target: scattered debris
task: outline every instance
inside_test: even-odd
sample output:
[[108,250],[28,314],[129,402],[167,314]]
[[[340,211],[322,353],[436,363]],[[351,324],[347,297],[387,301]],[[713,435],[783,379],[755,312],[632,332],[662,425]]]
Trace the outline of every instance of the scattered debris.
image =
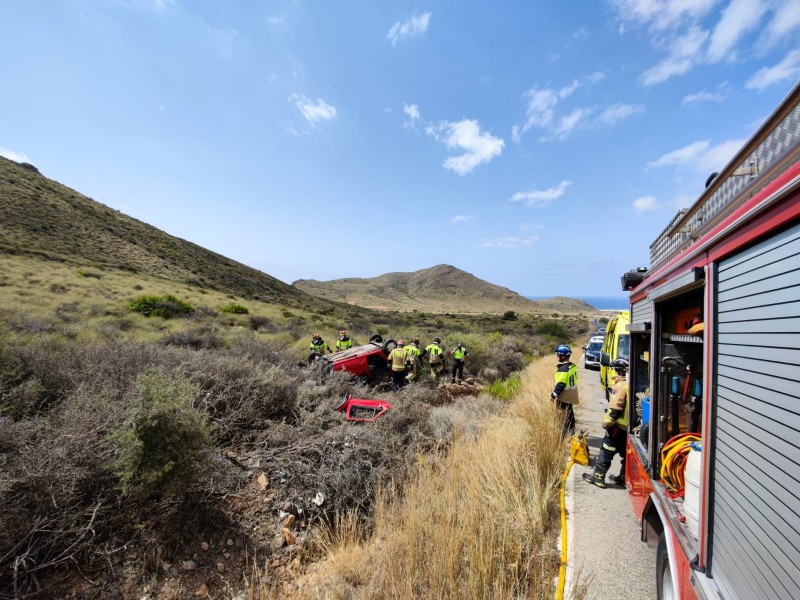
[[369,422],[373,422],[391,408],[391,404],[387,402],[379,400],[359,399],[353,398],[351,394],[347,394],[341,404],[335,410],[345,412],[345,417],[347,421]]

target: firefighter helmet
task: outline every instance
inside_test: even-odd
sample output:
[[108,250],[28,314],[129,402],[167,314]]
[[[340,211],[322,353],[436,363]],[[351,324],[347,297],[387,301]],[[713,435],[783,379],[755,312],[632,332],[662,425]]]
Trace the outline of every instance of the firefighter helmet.
[[565,356],[569,357],[572,353],[570,348],[566,345],[562,344],[555,349],[556,354],[559,356]]

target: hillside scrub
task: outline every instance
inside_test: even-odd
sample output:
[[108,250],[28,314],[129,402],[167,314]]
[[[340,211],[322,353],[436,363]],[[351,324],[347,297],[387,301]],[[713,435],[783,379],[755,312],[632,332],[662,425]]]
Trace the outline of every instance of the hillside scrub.
[[321,545],[328,558],[313,567],[299,589],[303,598],[357,599],[379,597],[397,599],[440,598],[551,598],[559,561],[556,540],[558,533],[558,488],[567,450],[561,438],[560,423],[553,404],[548,400],[554,362],[550,357],[534,364],[523,373],[518,394],[506,411],[487,420],[477,433],[459,435],[448,449],[418,462],[412,478],[403,486],[384,487],[378,497],[374,536],[365,536],[353,512],[337,516]]

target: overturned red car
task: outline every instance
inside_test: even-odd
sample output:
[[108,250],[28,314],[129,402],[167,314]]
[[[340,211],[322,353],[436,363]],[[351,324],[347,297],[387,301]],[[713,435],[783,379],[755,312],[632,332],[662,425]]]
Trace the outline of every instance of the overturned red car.
[[346,371],[364,383],[370,383],[378,381],[388,376],[387,358],[389,354],[397,345],[395,340],[389,339],[384,341],[380,335],[373,335],[368,343],[345,350],[326,355],[315,352],[310,353],[308,360],[309,364],[322,360],[326,361],[330,366],[332,371]]

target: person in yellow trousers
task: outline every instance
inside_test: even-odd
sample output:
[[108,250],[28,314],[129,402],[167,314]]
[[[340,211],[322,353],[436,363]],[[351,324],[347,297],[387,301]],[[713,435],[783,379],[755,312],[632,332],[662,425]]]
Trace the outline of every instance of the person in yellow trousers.
[[406,347],[408,371],[406,379],[410,381],[414,380],[417,377],[419,365],[419,361],[422,351],[419,347],[420,342],[420,338],[414,337],[411,342]]
[[442,374],[444,370],[443,349],[441,346],[441,339],[437,336],[431,344],[427,345],[423,354],[428,356],[428,361],[431,371],[431,377],[435,379]]
[[392,379],[392,391],[399,391],[405,384],[406,371],[408,356],[405,347],[404,339],[397,340],[397,345],[389,354],[387,358],[387,363],[389,366]]
[[606,488],[605,477],[615,455],[619,454],[621,458],[621,467],[619,475],[610,475],[609,480],[618,485],[625,486],[625,457],[627,437],[628,413],[627,407],[628,399],[628,387],[626,375],[629,364],[627,360],[619,358],[610,365],[616,373],[608,408],[605,413],[602,426],[606,430],[595,465],[593,474],[584,473],[583,478],[588,482],[600,488]]

